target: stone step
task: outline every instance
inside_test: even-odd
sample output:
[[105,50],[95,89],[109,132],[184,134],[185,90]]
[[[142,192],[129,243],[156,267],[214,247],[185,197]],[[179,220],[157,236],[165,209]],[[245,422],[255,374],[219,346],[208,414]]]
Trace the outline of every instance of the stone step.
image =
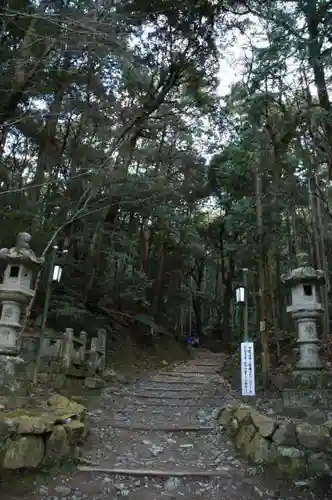
[[163,432],[176,432],[174,433],[183,432],[209,432],[213,431],[217,427],[213,426],[191,425],[176,426],[172,425],[163,425],[155,426],[140,424],[142,425],[128,424],[123,424],[114,422],[109,425],[115,429],[127,429],[131,431],[140,431]]
[[[143,384],[139,386],[136,388],[146,391],[153,391],[158,392],[156,391],[165,392],[197,392],[201,387],[200,388],[188,387],[188,385],[181,384],[184,386],[182,388],[176,387],[165,387],[157,386],[150,385],[152,386],[143,385]],[[209,384],[204,384],[207,385]]]
[[216,371],[207,372],[191,371],[187,371],[183,372],[174,370],[172,373],[168,373],[166,374],[162,373],[161,375],[165,375],[167,377],[174,377],[183,376],[187,377],[191,379],[193,376],[197,377],[201,379],[208,375],[214,375],[217,373],[217,369]]
[[178,395],[172,396],[168,394],[167,395],[161,394],[155,395],[149,394],[127,393],[113,393],[114,396],[128,398],[139,399],[143,398],[144,399],[156,399],[158,400],[163,399],[184,400],[188,401],[189,400],[205,399],[209,397],[213,397],[214,394],[206,394],[202,395],[192,396],[187,395],[183,396]]
[[175,377],[171,377],[168,381],[166,377],[162,379],[153,379],[152,378],[151,383],[173,384],[184,385],[190,384],[191,385],[196,385],[200,386],[205,385],[210,382],[207,381],[199,380],[194,381],[190,378],[186,381],[183,380],[183,378],[178,378],[176,381]]
[[[193,403],[189,403],[189,402],[182,406],[178,403],[172,402],[165,402],[165,399],[162,403],[153,401],[145,401],[144,403],[136,401],[132,401],[125,404],[123,402],[121,407],[119,404],[113,402],[114,407],[119,408],[123,408],[128,409],[131,407],[135,410],[138,404],[140,408],[156,407],[154,408],[161,407],[175,407],[179,409],[184,408],[201,408],[202,404]],[[204,404],[206,408],[210,407],[214,407],[216,405],[209,404],[204,400]]]
[[98,472],[108,474],[123,476],[169,477],[221,477],[228,478],[231,476],[224,470],[211,470],[195,469],[179,470],[178,468],[165,470],[159,469],[137,468],[130,468],[108,467],[99,465],[93,466],[83,465],[79,465],[78,470],[86,472]]

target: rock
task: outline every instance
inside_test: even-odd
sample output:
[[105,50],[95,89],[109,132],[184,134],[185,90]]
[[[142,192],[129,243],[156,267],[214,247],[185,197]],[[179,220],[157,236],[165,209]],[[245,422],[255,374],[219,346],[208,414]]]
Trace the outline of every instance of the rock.
[[244,450],[246,450],[250,443],[256,431],[254,426],[251,424],[247,425],[244,425],[240,426],[239,432],[237,434],[235,441],[237,447],[240,448],[244,448]]
[[130,381],[125,375],[118,373],[116,379],[118,383],[123,384],[129,384],[130,382]]
[[60,423],[64,421],[69,418],[74,418],[83,419],[86,412],[86,408],[82,405],[63,396],[58,394],[54,394],[47,402],[47,406],[51,407],[52,412],[56,413],[59,417]]
[[331,439],[328,428],[321,425],[313,425],[303,422],[297,426],[297,436],[299,443],[303,446],[307,448],[318,450],[325,450],[331,447]]
[[62,458],[70,455],[71,451],[66,431],[62,425],[55,425],[50,436],[46,441],[45,454],[46,461],[52,462]]
[[64,425],[64,427],[67,433],[70,444],[80,444],[82,441],[84,437],[85,433],[85,425],[82,421],[74,420]]
[[312,412],[307,416],[306,421],[311,424],[317,425],[321,425],[324,424],[324,416],[321,410],[316,410]]
[[272,436],[276,428],[276,423],[275,419],[272,418],[264,415],[258,412],[253,410],[251,413],[251,417],[254,424],[258,431],[261,436],[266,438]]
[[211,417],[216,420],[219,419],[220,416],[222,412],[222,408],[215,408],[212,412]]
[[17,469],[28,468],[26,469],[37,468],[41,463],[44,456],[44,443],[42,437],[38,436],[23,436],[14,439],[10,439],[6,442],[2,464],[3,468],[12,470]]
[[331,458],[327,457],[324,453],[313,453],[308,456],[308,468],[310,473],[321,475],[322,474],[329,474],[331,473],[331,469],[332,463]]
[[241,405],[235,410],[234,415],[237,420],[238,420],[239,424],[250,423],[251,421],[251,414],[253,410],[252,409],[249,405]]
[[253,489],[256,494],[262,498],[263,498],[264,494],[264,492],[260,490],[257,486],[254,485]]
[[71,492],[71,488],[68,487],[64,485],[59,485],[54,488],[55,492],[63,496],[69,495]]
[[288,421],[284,421],[276,430],[273,436],[273,441],[278,445],[282,445],[287,446],[296,447],[298,443],[296,433],[296,426],[294,422]]
[[279,469],[289,475],[292,475],[306,472],[307,466],[307,462],[306,457],[304,452],[294,447],[278,446],[276,449],[276,462]]
[[298,481],[294,481],[294,485],[297,487],[303,487],[308,485],[309,481],[310,480],[300,480]]
[[229,431],[230,436],[235,437],[237,433],[238,432],[240,427],[239,424],[238,420],[236,418],[232,418],[229,424],[228,433]]
[[15,432],[17,426],[16,425],[14,426],[12,422],[6,419],[4,420],[0,420],[0,449],[1,451],[1,446],[7,439],[7,438],[11,436],[13,432]]
[[150,449],[151,454],[154,456],[156,456],[164,451],[164,447],[159,445],[153,444],[152,443],[152,447]]
[[88,389],[101,389],[105,387],[105,383],[103,379],[102,378],[92,377],[86,377],[84,382],[84,386]]
[[330,435],[332,436],[332,420],[329,420],[327,421],[322,425],[328,429]]
[[22,415],[17,420],[18,425],[15,433],[22,434],[43,434],[52,431],[54,420],[51,415],[40,416],[36,416]]
[[104,370],[104,371],[101,376],[102,376],[103,379],[108,382],[112,382],[112,381],[116,380],[117,376],[117,372],[114,370],[109,368],[109,369]]
[[259,433],[255,433],[253,438],[247,446],[245,450],[246,455],[254,462],[258,464],[265,464],[270,463],[274,460],[274,455],[271,451],[271,443],[266,439],[262,437]]
[[235,408],[230,405],[227,405],[220,409],[220,414],[218,419],[218,423],[219,425],[228,426],[228,425],[233,417],[235,409]]
[[307,413],[301,408],[297,406],[287,405],[283,407],[283,415],[290,418],[298,419],[302,419],[307,417]]
[[284,457],[295,458],[300,458],[305,456],[304,452],[303,451],[298,449],[299,448],[284,446],[278,446],[277,450],[279,455]]
[[165,490],[169,492],[172,491],[176,490],[179,486],[181,482],[179,478],[175,477],[170,477],[164,484],[164,486]]

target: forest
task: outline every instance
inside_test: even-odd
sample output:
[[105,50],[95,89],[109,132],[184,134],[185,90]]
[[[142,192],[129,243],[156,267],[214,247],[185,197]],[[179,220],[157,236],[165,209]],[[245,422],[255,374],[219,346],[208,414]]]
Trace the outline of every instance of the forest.
[[[328,341],[329,323],[329,280],[331,229],[332,124],[331,107],[332,1],[324,0],[222,0],[174,1],[170,0],[6,0],[1,4],[0,163],[1,247],[13,245],[18,231],[28,231],[33,235],[32,248],[48,260],[53,244],[64,250],[57,257],[63,268],[61,282],[53,286],[49,321],[61,325],[98,323],[147,331],[150,335],[216,332],[225,346],[237,344],[242,333],[234,306],[235,288],[243,283],[243,267],[248,269],[250,335],[273,350],[273,338],[292,328],[286,311],[287,295],[279,277],[295,266],[297,253],[307,251],[311,264],[324,271],[327,283],[321,294],[325,309],[322,331]],[[223,82],[222,62],[232,47],[238,51],[237,78],[224,96],[219,92]],[[39,284],[32,317],[37,318],[43,308],[47,275],[45,271]]]

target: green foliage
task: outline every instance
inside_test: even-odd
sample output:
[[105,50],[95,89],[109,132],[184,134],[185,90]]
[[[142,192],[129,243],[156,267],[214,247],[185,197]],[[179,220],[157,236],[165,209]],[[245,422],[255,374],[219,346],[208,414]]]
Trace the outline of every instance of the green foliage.
[[[317,14],[308,11],[309,2],[205,1],[175,3],[171,0],[108,2],[96,2],[44,3],[16,0],[1,7],[2,21],[0,56],[2,71],[0,82],[0,193],[3,246],[12,245],[15,231],[28,230],[33,234],[35,251],[40,255],[56,231],[56,243],[69,251],[63,262],[64,269],[62,291],[54,290],[51,310],[59,318],[78,318],[117,314],[135,318],[148,327],[163,323],[165,331],[189,328],[189,315],[202,328],[214,322],[228,326],[233,292],[243,266],[251,267],[254,288],[262,251],[257,225],[262,224],[265,267],[269,268],[269,294],[282,303],[278,293],[279,269],[291,262],[294,239],[302,246],[312,246],[312,224],[308,207],[308,179],[317,173],[321,185],[324,210],[328,212],[331,197],[325,165],[331,165],[332,133],[328,89],[330,70],[329,49],[331,21],[328,2],[313,2]],[[242,73],[222,101],[217,94],[219,62],[223,52],[240,34],[246,37],[247,48]],[[37,306],[42,307],[46,281],[43,275]],[[317,90],[317,98],[311,95],[312,72]],[[314,23],[319,32],[315,38],[310,30]]]

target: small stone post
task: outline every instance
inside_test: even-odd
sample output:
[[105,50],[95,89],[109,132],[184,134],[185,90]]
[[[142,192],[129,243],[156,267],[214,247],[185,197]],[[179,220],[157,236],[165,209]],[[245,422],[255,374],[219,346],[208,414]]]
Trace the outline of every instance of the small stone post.
[[45,259],[36,257],[30,246],[31,236],[27,233],[18,233],[15,246],[12,249],[4,248],[0,250],[0,260],[4,261],[6,265],[4,273],[3,282],[0,286],[0,302],[2,306],[0,320],[0,392],[14,392],[19,389],[20,385],[19,379],[17,376],[17,365],[23,362],[22,358],[18,357],[18,333],[21,329],[20,318],[23,308],[35,293],[32,288],[33,270],[38,268],[43,265]]
[[300,353],[297,365],[297,374],[302,382],[306,382],[316,378],[322,367],[319,355],[319,340],[317,336],[316,322],[323,311],[323,307],[318,298],[318,289],[319,285],[324,283],[324,272],[321,270],[317,270],[308,265],[307,254],[301,254],[297,256],[299,264],[297,268],[286,274],[281,277],[282,281],[291,288],[291,305],[287,307],[287,310],[295,320],[297,324],[298,337],[297,341]]

